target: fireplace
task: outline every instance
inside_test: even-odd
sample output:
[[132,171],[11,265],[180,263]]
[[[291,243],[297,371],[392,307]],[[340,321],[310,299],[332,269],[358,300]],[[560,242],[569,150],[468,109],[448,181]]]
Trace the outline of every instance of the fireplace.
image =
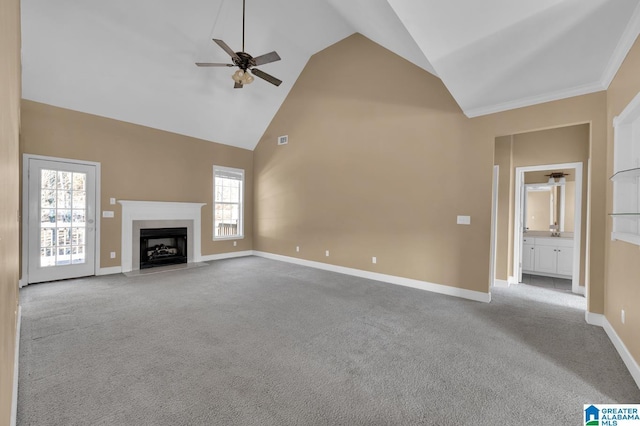
[[187,227],[187,263],[200,262],[202,258],[201,251],[201,208],[206,204],[202,203],[174,202],[121,200],[117,201],[122,205],[122,257],[121,272],[126,273],[140,269],[140,229]]
[[187,244],[188,231],[186,227],[178,227],[176,228],[154,228],[140,229],[140,269],[152,268],[153,267],[185,263],[188,263]]

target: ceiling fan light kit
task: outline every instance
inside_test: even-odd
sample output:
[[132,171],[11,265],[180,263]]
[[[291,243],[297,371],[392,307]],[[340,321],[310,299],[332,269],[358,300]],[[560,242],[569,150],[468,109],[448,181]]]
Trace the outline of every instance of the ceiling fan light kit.
[[245,41],[245,0],[243,0],[243,17],[242,40],[242,51],[238,52],[234,52],[223,40],[217,39],[212,40],[221,47],[232,59],[233,64],[221,63],[195,63],[200,67],[231,67],[235,66],[239,68],[232,76],[234,83],[234,88],[241,88],[245,85],[250,84],[254,81],[254,75],[276,86],[280,85],[282,81],[254,67],[281,60],[279,55],[274,51],[254,58],[249,54],[244,51]]
[[250,84],[254,81],[254,77],[247,71],[243,71],[242,69],[239,69],[231,76],[234,81],[239,84],[244,85]]

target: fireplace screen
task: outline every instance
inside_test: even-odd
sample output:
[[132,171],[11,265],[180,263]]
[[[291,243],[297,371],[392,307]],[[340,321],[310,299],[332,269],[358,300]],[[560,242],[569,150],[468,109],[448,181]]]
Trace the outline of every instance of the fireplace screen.
[[187,263],[187,227],[183,228],[166,228],[144,229],[140,229],[140,269],[144,269],[154,267],[174,264]]

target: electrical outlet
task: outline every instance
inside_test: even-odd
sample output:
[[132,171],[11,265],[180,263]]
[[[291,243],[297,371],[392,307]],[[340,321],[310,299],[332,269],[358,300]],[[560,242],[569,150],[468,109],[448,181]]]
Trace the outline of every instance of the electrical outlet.
[[115,259],[116,257],[116,252],[110,252],[110,257],[111,259]]
[[621,321],[623,325],[625,322],[625,311],[623,308],[621,311]]
[[327,257],[329,257],[329,250],[326,250],[325,255]]
[[299,252],[300,251],[300,247],[298,246],[296,246],[296,252]]
[[237,246],[237,241],[233,241],[233,245],[234,247]]
[[376,257],[372,257],[372,263],[375,264],[377,263],[377,259]]
[[280,145],[284,145],[288,143],[288,135],[282,135],[284,136],[279,136],[277,140],[277,144]]

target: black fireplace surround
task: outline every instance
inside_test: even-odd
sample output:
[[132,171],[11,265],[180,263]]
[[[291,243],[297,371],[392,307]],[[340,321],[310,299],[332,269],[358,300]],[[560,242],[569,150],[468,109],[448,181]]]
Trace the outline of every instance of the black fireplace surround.
[[140,229],[140,269],[145,269],[160,266],[187,263],[187,227],[182,228],[166,228]]

